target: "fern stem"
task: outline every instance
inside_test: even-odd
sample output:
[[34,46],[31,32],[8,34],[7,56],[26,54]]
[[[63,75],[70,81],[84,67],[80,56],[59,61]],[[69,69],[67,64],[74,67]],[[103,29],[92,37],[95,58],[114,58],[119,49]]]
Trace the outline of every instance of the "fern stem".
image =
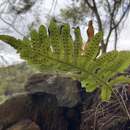
[[[122,98],[121,101],[122,99],[122,103],[120,101],[117,94],[116,93],[112,88],[112,86],[111,86],[101,79],[97,77],[97,76],[90,72],[85,69],[79,67],[72,64],[69,64],[65,62],[58,59],[53,58],[48,56],[46,56],[47,58],[58,62],[64,64],[75,68],[83,72],[85,72],[92,76],[102,83],[106,86],[109,87],[116,97],[120,104],[121,106],[122,104],[123,103],[124,108],[127,114],[129,119],[130,119],[130,116],[126,106]],[[44,54],[44,56],[45,56],[45,55]]]
[[100,83],[101,82],[106,86],[110,87],[106,82],[99,78],[94,74],[90,72],[85,69],[79,67],[72,64],[69,64],[65,62],[58,59],[53,58],[46,55],[46,57],[44,54],[43,56],[47,58],[58,62],[62,64],[67,65],[74,68],[78,69],[80,71],[85,72],[97,79]]

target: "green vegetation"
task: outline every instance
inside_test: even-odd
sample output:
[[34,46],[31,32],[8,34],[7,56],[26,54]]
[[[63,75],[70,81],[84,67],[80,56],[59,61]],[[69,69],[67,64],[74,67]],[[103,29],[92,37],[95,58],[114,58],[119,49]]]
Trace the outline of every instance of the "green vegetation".
[[30,69],[25,63],[22,63],[20,64],[7,67],[1,67],[0,70],[0,101],[2,100],[4,96],[11,96],[11,95],[16,93],[20,93],[24,91],[24,85],[29,75],[30,76],[33,72],[34,71]]
[[130,79],[124,76],[118,77],[112,80],[110,79],[118,72],[123,72],[126,67],[130,64],[130,52],[128,51],[112,51],[102,55],[98,56],[99,50],[99,45],[101,42],[103,38],[103,33],[101,32],[97,33],[88,45],[87,49],[85,50],[84,55],[81,55],[80,50],[81,52],[82,39],[79,28],[76,28],[74,32],[75,32],[75,40],[73,40],[70,34],[70,26],[67,24],[65,24],[61,27],[59,27],[55,21],[51,20],[49,27],[49,31],[47,31],[46,27],[43,25],[40,26],[39,31],[33,30],[31,32],[31,37],[27,39],[20,40],[10,36],[6,35],[0,35],[0,40],[6,42],[15,48],[21,56],[21,58],[25,59],[28,63],[39,70],[43,72],[58,72],[62,73],[71,72],[71,74],[82,82],[87,91],[91,92],[98,88],[101,90],[101,98],[104,102],[105,101],[109,100],[114,89],[113,85],[120,83],[126,83],[130,82]]

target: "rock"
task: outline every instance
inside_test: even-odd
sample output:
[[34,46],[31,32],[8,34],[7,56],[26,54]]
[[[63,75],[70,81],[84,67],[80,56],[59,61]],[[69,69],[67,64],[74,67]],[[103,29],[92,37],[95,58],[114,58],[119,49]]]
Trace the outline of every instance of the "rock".
[[[2,130],[4,130],[9,127],[20,121],[25,120],[23,119],[32,120],[36,122],[36,123],[40,121],[44,126],[41,126],[42,127],[46,127],[46,123],[47,125],[50,120],[51,123],[51,119],[54,115],[53,114],[57,109],[57,101],[55,96],[43,93],[44,94],[36,94],[29,96],[31,95],[22,94],[24,95],[18,95],[9,99],[2,104],[0,104],[0,126]],[[38,125],[40,126],[39,124]]]
[[6,130],[40,130],[39,126],[34,122],[33,122],[30,120],[24,120],[22,121],[21,121],[17,123],[11,127]]
[[81,87],[79,82],[70,78],[65,77],[57,75],[46,75],[39,73],[41,74],[36,74],[31,77],[28,81],[25,87],[27,92],[23,94],[17,95],[14,96],[8,99],[2,104],[0,104],[0,130],[32,130],[34,129],[39,130],[37,129],[44,130],[80,130],[80,125],[81,113],[80,115],[81,109],[81,104],[79,104],[81,100],[80,95],[80,91]]
[[31,113],[31,111],[30,113],[28,107],[31,103],[31,102],[30,98],[26,95],[18,95],[20,96],[13,97],[5,101],[4,103],[0,104],[0,126],[2,130],[4,129],[5,130],[5,128],[7,128],[15,123],[20,120],[22,120],[29,117],[27,116],[32,114]]
[[79,81],[75,80],[72,79],[64,76],[59,75],[47,74],[37,73],[39,74],[35,74],[30,77],[25,87],[25,88],[27,92],[32,93],[42,92],[55,95],[58,101],[58,105],[63,107],[73,107],[77,105],[81,100],[80,95],[81,85]]
[[[9,99],[2,104],[0,104],[0,130],[23,130],[21,129],[28,130],[34,130],[31,128],[35,128],[35,124],[41,129],[39,130],[79,130],[80,126],[80,107],[78,106],[71,108],[64,107],[60,107],[58,106],[56,97],[54,95],[43,93],[34,93],[30,95],[18,95]],[[30,120],[36,123],[33,125],[30,124],[33,124],[29,122]],[[24,128],[28,128],[29,129],[24,129]]]

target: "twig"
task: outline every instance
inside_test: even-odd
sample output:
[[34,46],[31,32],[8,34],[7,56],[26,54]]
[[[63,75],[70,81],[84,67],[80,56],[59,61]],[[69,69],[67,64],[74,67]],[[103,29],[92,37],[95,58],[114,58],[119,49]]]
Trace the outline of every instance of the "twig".
[[19,34],[24,37],[26,36],[18,30],[10,23],[5,20],[1,17],[0,16],[0,20],[1,20],[8,25]]

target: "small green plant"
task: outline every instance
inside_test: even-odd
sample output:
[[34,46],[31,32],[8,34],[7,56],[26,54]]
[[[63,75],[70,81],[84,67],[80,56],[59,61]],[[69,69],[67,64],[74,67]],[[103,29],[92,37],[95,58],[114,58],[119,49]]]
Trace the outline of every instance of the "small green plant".
[[81,55],[82,38],[81,36],[79,27],[75,28],[74,32],[75,36],[75,40],[72,39],[70,32],[70,28],[69,24],[65,24],[64,23],[62,27],[59,27],[55,21],[51,20],[47,32],[47,28],[43,25],[40,26],[38,31],[34,30],[32,30],[30,34],[30,38],[25,38],[22,40],[6,35],[0,35],[0,40],[4,41],[12,46],[16,49],[18,53],[20,53],[21,58],[25,59],[28,63],[37,68],[41,71],[53,72],[55,71],[64,73],[69,72],[71,72],[75,78],[79,79],[88,92],[91,92],[98,88],[101,90],[101,98],[104,102],[105,101],[109,100],[113,91],[113,85],[120,83],[130,83],[130,79],[129,78],[124,76],[120,76],[112,80],[111,79],[116,73],[125,71],[123,70],[130,65],[130,52],[128,51],[112,51],[97,57],[97,56],[99,52],[99,45],[103,37],[103,33],[102,32],[98,32],[91,41],[88,45],[87,49],[85,50],[84,55]]

